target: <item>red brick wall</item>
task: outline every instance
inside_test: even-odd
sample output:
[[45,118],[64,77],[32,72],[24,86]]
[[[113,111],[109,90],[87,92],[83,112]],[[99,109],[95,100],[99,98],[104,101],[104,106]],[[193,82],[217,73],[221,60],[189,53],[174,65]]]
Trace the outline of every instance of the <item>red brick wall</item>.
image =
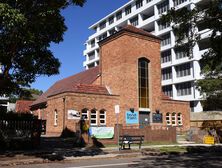
[[[125,135],[136,136],[143,135],[144,137],[144,142],[164,142],[175,143],[176,141],[176,128],[174,127],[163,127],[157,128],[150,126],[148,126],[142,129],[138,129],[134,128],[133,129],[127,128],[125,128],[121,125],[119,125],[119,134],[120,136]],[[117,144],[118,137],[117,132],[117,128],[115,125],[115,134],[113,139],[99,139],[98,141],[104,144]],[[86,142],[88,142],[88,140],[86,137]],[[89,142],[92,143],[92,141]]]
[[[168,112],[172,114],[174,111],[176,114],[180,113],[182,114],[182,118],[183,126],[182,128],[177,126],[177,130],[180,131],[186,131],[190,129],[190,111],[189,102],[179,101],[165,100],[161,101],[163,102],[161,106],[161,111],[163,114],[163,119],[164,123],[162,124],[166,125],[166,113]],[[177,119],[176,120],[177,122]]]
[[[114,106],[119,103],[119,101],[118,96],[101,95],[89,94],[67,93],[69,94],[62,94],[58,96],[55,96],[49,99],[48,102],[47,113],[48,111],[47,128],[47,135],[60,135],[62,131],[65,127],[73,131],[76,131],[76,124],[80,121],[78,120],[69,120],[68,117],[68,110],[72,109],[81,112],[82,109],[86,108],[90,110],[96,108],[98,111],[104,109],[106,110],[106,126],[110,127],[114,127],[114,125],[116,122],[115,114],[114,110]],[[58,125],[54,127],[54,112],[55,108],[58,112]],[[63,127],[63,118],[65,118],[65,124]],[[65,117],[64,114],[64,110],[65,112]],[[97,113],[98,117],[99,113]]]
[[101,46],[100,52],[101,60],[101,69],[102,73],[101,80],[101,84],[110,87],[113,94],[120,95],[120,105],[121,109],[120,122],[125,124],[125,111],[132,107],[137,111],[139,107],[138,102],[138,58],[144,57],[150,60],[149,67],[149,81],[150,107],[151,111],[155,109],[160,106],[161,91],[160,52],[160,45],[158,41],[150,41],[150,38],[146,38],[143,36],[138,35],[138,36],[126,33],[121,35],[114,40],[112,40]]

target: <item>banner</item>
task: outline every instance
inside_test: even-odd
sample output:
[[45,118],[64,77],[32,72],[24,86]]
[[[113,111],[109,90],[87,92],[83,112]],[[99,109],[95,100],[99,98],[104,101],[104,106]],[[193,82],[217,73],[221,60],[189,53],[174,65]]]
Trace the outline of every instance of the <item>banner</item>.
[[89,135],[92,136],[96,137],[98,139],[110,139],[114,137],[114,127],[90,127],[89,130]]

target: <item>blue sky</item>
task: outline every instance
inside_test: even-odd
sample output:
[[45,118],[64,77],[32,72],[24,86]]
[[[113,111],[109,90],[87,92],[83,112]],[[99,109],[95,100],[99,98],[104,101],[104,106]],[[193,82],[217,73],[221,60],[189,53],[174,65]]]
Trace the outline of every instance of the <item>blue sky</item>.
[[45,91],[57,81],[64,78],[72,75],[84,70],[83,66],[84,56],[83,57],[84,44],[88,37],[93,34],[93,31],[88,29],[88,27],[102,18],[113,11],[129,1],[130,0],[88,0],[88,1],[83,8],[79,7],[70,7],[61,12],[65,18],[65,22],[68,29],[64,35],[64,41],[58,44],[52,44],[50,48],[54,54],[55,57],[59,58],[61,65],[60,70],[60,74],[48,77],[42,77],[37,78],[36,82],[31,85],[31,87]]

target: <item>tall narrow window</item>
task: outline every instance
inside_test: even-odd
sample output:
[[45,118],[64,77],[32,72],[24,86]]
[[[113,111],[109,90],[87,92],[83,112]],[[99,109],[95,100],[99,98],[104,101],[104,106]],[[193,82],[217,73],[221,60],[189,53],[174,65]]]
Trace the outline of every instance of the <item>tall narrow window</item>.
[[176,120],[176,113],[174,113],[176,112],[172,113],[171,122],[172,120],[172,126],[176,126],[177,125]]
[[139,61],[138,66],[139,88],[139,107],[142,108],[149,108],[149,77],[148,72],[149,74],[148,67],[149,62],[148,60],[144,58],[140,58]]
[[54,126],[57,126],[58,124],[58,111],[56,109],[54,112]]
[[81,118],[85,120],[88,120],[89,119],[88,114],[88,109],[84,108],[86,109],[82,109]]
[[169,127],[171,124],[171,116],[169,112],[166,114],[166,123]]
[[90,124],[93,125],[97,125],[97,112],[94,108],[93,110],[91,110],[90,120]]
[[183,125],[182,118],[182,114],[180,113],[178,113],[177,118],[178,125],[181,126]]
[[100,120],[100,126],[105,126],[106,124],[106,111],[104,110],[100,110],[100,117],[99,122]]

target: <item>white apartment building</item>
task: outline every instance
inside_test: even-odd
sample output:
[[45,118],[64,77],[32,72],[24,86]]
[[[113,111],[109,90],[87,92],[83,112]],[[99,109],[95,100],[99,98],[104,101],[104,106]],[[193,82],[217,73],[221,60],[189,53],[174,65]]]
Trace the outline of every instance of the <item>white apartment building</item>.
[[198,30],[201,35],[201,41],[194,46],[192,58],[187,57],[185,52],[177,50],[174,43],[176,38],[172,30],[172,24],[161,25],[159,21],[161,15],[166,13],[170,8],[174,7],[177,9],[184,7],[191,9],[198,5],[202,6],[204,8],[208,0],[130,0],[130,1],[116,10],[89,27],[89,29],[95,30],[95,33],[89,37],[85,44],[86,48],[84,51],[84,55],[86,59],[82,65],[87,69],[99,65],[99,47],[97,42],[113,34],[128,24],[141,28],[153,34],[162,38],[161,45],[161,57],[162,79],[162,89],[165,94],[176,100],[181,100],[190,101],[191,112],[199,112],[203,110],[200,102],[201,96],[195,85],[195,81],[201,78],[199,61],[203,53],[207,51],[207,41],[210,35],[211,31],[202,28],[200,23]]

